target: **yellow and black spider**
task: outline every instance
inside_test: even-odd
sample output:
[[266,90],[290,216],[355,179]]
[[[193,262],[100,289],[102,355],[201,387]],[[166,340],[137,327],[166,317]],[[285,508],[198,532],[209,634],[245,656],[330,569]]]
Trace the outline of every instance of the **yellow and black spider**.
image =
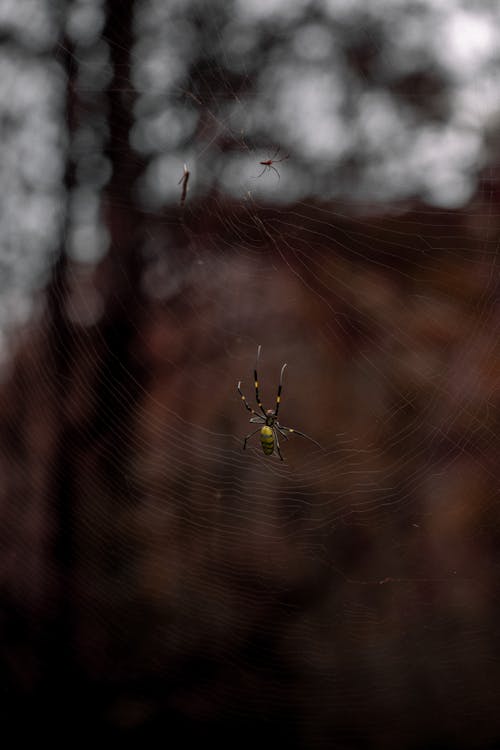
[[270,409],[265,410],[260,400],[259,393],[259,386],[257,372],[257,367],[260,356],[261,347],[259,344],[257,352],[257,358],[254,373],[254,379],[256,402],[262,413],[260,414],[252,409],[248,404],[246,399],[241,390],[241,381],[238,382],[237,389],[243,403],[246,409],[254,415],[250,419],[250,423],[255,423],[260,425],[256,430],[248,435],[244,438],[243,449],[245,449],[248,440],[259,431],[262,449],[265,455],[272,455],[275,450],[282,461],[284,460],[280,452],[279,435],[286,440],[291,433],[296,434],[306,438],[320,447],[319,443],[311,438],[307,435],[294,429],[280,425],[277,418],[280,405],[283,378],[283,374],[286,367],[286,363],[282,366],[276,401],[276,406],[275,410]]

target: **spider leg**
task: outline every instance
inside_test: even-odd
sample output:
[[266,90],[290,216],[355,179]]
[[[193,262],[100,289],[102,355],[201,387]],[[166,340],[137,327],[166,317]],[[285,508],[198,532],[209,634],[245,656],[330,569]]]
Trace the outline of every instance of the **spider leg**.
[[238,392],[244,405],[246,409],[254,415],[259,417],[261,416],[248,405],[246,398],[242,392],[240,387],[241,385],[241,381],[239,381],[237,387]]
[[273,433],[275,441],[276,450],[278,454],[281,461],[284,461],[280,450],[280,446],[278,437],[278,433],[275,427],[273,427]]
[[260,357],[261,345],[259,345],[258,348],[256,361],[254,369],[254,380],[256,400],[259,407],[265,418],[266,413],[259,396],[259,387],[257,371],[258,362]]
[[277,148],[272,157],[270,157],[270,161],[275,161],[277,156],[278,156],[280,151],[280,147],[278,144]]
[[276,452],[280,458],[280,462],[285,460],[281,454],[280,447],[280,442],[278,436],[278,431],[275,426],[272,428],[273,432],[274,440],[276,451]]
[[278,177],[278,180],[280,180],[280,175],[278,171],[274,166],[270,165],[269,164],[269,169],[275,171]]
[[265,172],[267,168],[268,170],[268,165],[266,165],[259,175],[253,177],[253,179],[257,179],[260,178]]
[[292,428],[289,428],[284,426],[280,426],[280,429],[285,430],[290,433],[296,434],[305,438],[309,440],[315,444],[320,448],[322,448],[322,446],[315,440],[306,434]]
[[260,428],[261,430],[260,426],[258,429],[244,437],[243,450],[245,450],[247,442],[250,438],[258,432],[260,432]]
[[287,365],[285,362],[281,370],[280,379],[279,383],[277,396],[276,400],[275,417],[277,417],[279,409],[281,398],[281,394],[283,382],[283,377],[284,371]]

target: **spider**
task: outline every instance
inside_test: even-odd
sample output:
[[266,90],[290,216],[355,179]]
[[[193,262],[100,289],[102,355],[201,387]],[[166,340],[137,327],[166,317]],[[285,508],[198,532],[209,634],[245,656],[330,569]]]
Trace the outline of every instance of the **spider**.
[[289,158],[289,154],[286,155],[280,158],[275,158],[279,156],[280,149],[279,145],[274,154],[271,158],[259,162],[264,168],[259,175],[255,176],[258,178],[262,176],[264,172],[273,170],[277,175],[280,180],[280,175],[277,169],[273,165],[284,161]]
[[248,440],[259,431],[262,449],[265,455],[272,455],[276,449],[280,460],[284,460],[280,451],[279,434],[286,440],[291,433],[296,434],[306,438],[317,445],[321,448],[321,445],[307,435],[292,428],[286,427],[280,424],[277,418],[280,405],[283,379],[283,374],[287,364],[282,365],[276,401],[276,406],[275,410],[270,409],[265,410],[260,400],[259,393],[259,386],[257,372],[257,367],[260,356],[261,348],[259,344],[257,352],[257,358],[254,371],[254,380],[256,401],[262,413],[260,414],[252,409],[248,404],[246,399],[241,390],[241,381],[238,382],[237,389],[243,403],[246,409],[254,415],[250,419],[250,423],[260,424],[258,428],[244,438],[243,449],[245,449]]

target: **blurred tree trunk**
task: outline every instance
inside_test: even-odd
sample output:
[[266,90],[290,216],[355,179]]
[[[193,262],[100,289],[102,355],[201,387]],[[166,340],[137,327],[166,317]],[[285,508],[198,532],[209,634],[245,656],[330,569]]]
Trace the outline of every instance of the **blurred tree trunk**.
[[[41,680],[44,688],[37,696],[44,695],[48,705],[38,707],[38,711],[52,713],[54,702],[68,719],[79,716],[78,691],[84,690],[85,680],[78,662],[77,638],[81,591],[78,582],[81,555],[86,552],[87,534],[81,532],[82,519],[85,515],[85,480],[89,465],[99,465],[100,475],[107,482],[108,491],[98,495],[112,503],[128,493],[126,482],[128,454],[125,446],[134,444],[125,438],[143,378],[141,368],[131,353],[131,343],[140,324],[141,297],[138,285],[141,271],[140,244],[141,213],[135,205],[133,189],[143,165],[129,147],[129,134],[133,121],[133,97],[130,76],[130,57],[134,1],[110,0],[102,38],[108,43],[113,74],[107,91],[109,140],[105,154],[111,163],[112,175],[103,195],[104,220],[110,236],[109,252],[99,271],[104,301],[102,317],[93,329],[87,332],[68,315],[72,268],[63,241],[48,290],[47,342],[51,392],[49,401],[53,419],[52,449],[46,457],[51,469],[44,506],[50,519],[49,565],[54,571],[54,597],[45,626],[40,630]],[[70,137],[78,124],[75,59],[70,42],[65,41],[65,65],[68,78],[68,97],[67,112]],[[112,537],[100,542],[112,566],[116,563]],[[67,197],[75,185],[74,165],[68,160],[66,179]],[[75,399],[85,403],[85,418],[75,417]],[[78,378],[78,370],[90,356],[94,361],[85,363],[88,379]],[[113,517],[114,508],[101,507],[102,513]]]

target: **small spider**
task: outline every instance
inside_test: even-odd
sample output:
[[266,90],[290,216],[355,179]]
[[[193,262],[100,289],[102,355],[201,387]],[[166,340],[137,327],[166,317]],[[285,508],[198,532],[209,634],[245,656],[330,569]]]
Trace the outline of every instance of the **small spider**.
[[264,172],[273,170],[277,175],[280,180],[280,175],[277,169],[273,165],[284,161],[289,158],[289,154],[286,155],[280,158],[275,158],[279,156],[280,149],[279,145],[274,154],[271,158],[259,162],[264,168],[259,175],[255,176],[258,178],[262,176]]
[[255,423],[260,425],[256,430],[245,437],[243,447],[245,450],[248,439],[260,431],[260,437],[262,449],[265,455],[272,455],[275,450],[282,461],[284,460],[281,454],[278,434],[286,440],[293,433],[306,438],[317,445],[321,448],[320,444],[305,434],[294,429],[280,425],[277,418],[280,404],[283,378],[283,374],[286,367],[286,363],[282,366],[278,388],[275,411],[271,409],[265,410],[260,400],[259,393],[259,386],[257,372],[257,367],[260,355],[261,347],[259,344],[257,355],[257,359],[254,371],[254,380],[256,401],[262,413],[260,414],[252,409],[248,404],[241,390],[241,381],[238,382],[237,389],[240,396],[246,409],[254,415],[250,419],[250,423]]

